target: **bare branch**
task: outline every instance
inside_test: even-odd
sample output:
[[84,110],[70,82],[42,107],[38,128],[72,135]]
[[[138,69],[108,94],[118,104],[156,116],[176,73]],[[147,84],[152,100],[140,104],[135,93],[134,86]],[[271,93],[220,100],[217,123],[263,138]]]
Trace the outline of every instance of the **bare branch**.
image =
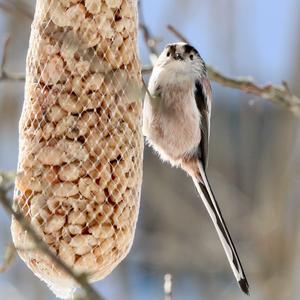
[[1,65],[0,63],[1,72],[4,69],[7,58],[7,55],[8,45],[10,41],[10,37],[9,36],[5,39],[3,51],[3,55],[1,61]]
[[[210,79],[224,86],[240,90],[246,93],[254,95],[281,105],[285,107],[297,115],[300,115],[300,99],[297,95],[292,94],[288,86],[287,82],[283,81],[282,85],[276,85],[270,84],[262,86],[255,84],[253,80],[248,79],[244,78],[232,78],[224,75],[218,71],[213,67],[208,65],[207,69]],[[182,41],[188,43],[190,42],[175,28],[171,25],[167,25],[167,29]]]
[[189,42],[176,28],[171,25],[167,25],[167,29],[177,37],[180,38],[178,39],[185,43],[189,43]]
[[[261,86],[254,83],[254,80],[247,78],[232,78],[222,74],[221,72],[217,71],[214,67],[207,65],[207,69],[210,79],[226,87],[237,89],[246,93],[254,95],[278,104],[286,108],[295,114],[295,115],[300,116],[300,98],[296,95],[291,93],[288,84],[284,81],[279,85],[268,84],[268,85]],[[154,39],[146,25],[143,22],[140,26],[144,33],[144,39],[147,46],[151,54],[157,54],[156,46],[153,46],[151,41]],[[183,42],[189,43],[188,39],[173,26],[168,24],[167,29]],[[147,74],[151,72],[151,67],[147,66],[142,69],[143,74]],[[150,43],[151,47],[148,47]]]
[[[258,85],[254,83],[254,80],[243,78],[232,78],[225,75],[215,69],[214,67],[207,65],[208,74],[210,79],[226,87],[237,89],[246,93],[254,95],[278,104],[285,107],[296,115],[300,115],[300,98],[296,95],[291,93],[287,83],[284,81],[279,85],[267,84],[269,85]],[[157,39],[152,36],[149,29],[144,22],[143,15],[140,14],[141,17],[140,26],[146,44],[149,50],[151,62],[153,63],[157,57],[158,53],[156,46],[158,42]],[[0,72],[0,81],[8,80],[19,81],[25,81],[25,74],[14,74],[9,72],[5,69],[8,45],[9,43],[9,37],[5,42]],[[167,29],[182,41],[187,43],[189,42],[185,36],[181,33],[172,25],[168,25]],[[11,5],[17,5],[15,4],[0,3],[0,8],[11,13]],[[143,74],[151,73],[153,67],[147,66],[142,69]],[[22,9],[21,12],[29,18],[33,17],[26,10]]]
[[170,274],[165,274],[164,279],[164,290],[165,300],[172,300],[172,275]]
[[24,81],[25,79],[25,75],[23,74],[17,74],[11,73],[6,70],[6,65],[8,52],[8,48],[10,41],[10,37],[7,37],[4,42],[3,55],[0,64],[0,81],[10,80],[17,81]]
[[158,56],[158,51],[156,48],[158,41],[151,33],[149,29],[146,25],[144,18],[142,6],[142,1],[139,1],[139,19],[140,17],[139,25],[139,29],[142,31],[144,40],[150,53],[150,60],[153,65]]
[[156,48],[157,42],[157,40],[153,38],[149,31],[148,27],[144,26],[146,25],[142,23],[141,22],[139,26],[142,32],[143,32],[143,36],[149,50],[151,54],[155,54],[157,57],[158,53],[158,52]]
[[146,75],[151,73],[153,68],[152,65],[146,65],[142,67],[142,74]]
[[0,172],[0,202],[6,211],[11,215],[19,222],[22,227],[30,236],[39,250],[43,252],[46,256],[50,258],[52,262],[69,276],[82,288],[86,295],[85,299],[92,300],[103,300],[103,299],[88,282],[86,274],[77,274],[51,251],[48,246],[39,236],[24,217],[22,213],[13,209],[7,196],[7,194],[12,185],[12,173]]
[[217,71],[213,67],[208,67],[208,74],[211,79],[216,82],[224,86],[229,87],[240,90],[246,93],[250,94],[255,95],[281,105],[287,108],[291,111],[297,115],[300,115],[300,98],[292,93],[283,85],[273,85],[271,84],[263,86],[259,86],[255,84],[252,80],[239,78],[235,79],[226,76]]
[[21,16],[31,20],[33,19],[33,15],[29,9],[28,10],[28,5],[20,3],[21,2],[16,3],[16,1],[12,0],[7,0],[5,1],[0,3],[0,9],[4,11],[6,13],[15,16]]
[[144,90],[145,90],[145,94],[147,94],[150,99],[153,100],[156,98],[153,94],[152,96],[151,94],[143,78],[142,77],[142,82]]
[[13,244],[12,243],[8,245],[5,250],[4,261],[1,267],[1,264],[0,266],[0,273],[2,273],[8,270],[14,261],[16,257],[16,250]]

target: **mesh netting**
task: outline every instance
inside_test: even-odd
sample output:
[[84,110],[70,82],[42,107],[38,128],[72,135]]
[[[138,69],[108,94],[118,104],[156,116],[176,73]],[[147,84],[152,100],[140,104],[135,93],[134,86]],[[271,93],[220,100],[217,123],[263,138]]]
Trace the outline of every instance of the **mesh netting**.
[[[138,212],[142,172],[142,158],[143,142],[140,127],[141,106],[140,93],[140,68],[136,49],[137,11],[136,0],[38,0],[33,23],[27,60],[27,71],[24,106],[20,123],[20,152],[14,205],[20,210],[53,252],[76,271],[87,273],[91,282],[105,277],[127,254],[132,244]],[[35,274],[47,283],[59,297],[69,297],[76,286],[72,279],[59,270],[45,255],[36,249],[32,241],[17,221],[13,219],[12,224],[13,239],[21,257]]]

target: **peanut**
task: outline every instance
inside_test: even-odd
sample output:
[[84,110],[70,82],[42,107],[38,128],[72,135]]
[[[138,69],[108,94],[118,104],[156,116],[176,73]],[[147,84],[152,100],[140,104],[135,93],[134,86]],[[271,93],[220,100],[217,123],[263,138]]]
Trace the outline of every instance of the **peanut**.
[[64,70],[64,64],[62,59],[58,55],[54,55],[45,65],[44,69],[41,70],[41,78],[43,82],[47,85],[52,85],[57,83],[60,81],[65,81]]
[[98,1],[100,0],[85,0],[85,5],[87,10],[92,14],[96,14],[100,13],[101,9],[101,2]]
[[76,195],[78,192],[78,188],[76,184],[69,182],[65,182],[63,183],[58,183],[54,185],[53,184],[52,191],[54,196],[59,197],[70,197]]
[[75,262],[75,254],[72,247],[69,244],[62,240],[59,245],[59,257],[69,266],[73,266]]
[[122,0],[105,0],[106,3],[109,8],[115,8],[120,7],[120,6],[122,2]]
[[85,7],[81,4],[77,4],[73,6],[72,6],[68,9],[67,10],[63,17],[66,19],[68,24],[70,24],[70,26],[74,27],[75,30],[82,25],[83,20],[84,21],[86,12]]
[[76,181],[82,174],[82,172],[78,163],[70,163],[72,164],[68,164],[61,167],[58,173],[58,176],[61,181]]
[[103,192],[102,192],[100,188],[95,182],[95,181],[88,177],[84,177],[86,178],[81,178],[79,181],[79,190],[81,194],[85,197],[89,199],[93,199],[100,203],[104,202],[105,198],[105,196]]
[[61,108],[70,113],[79,113],[83,110],[84,104],[80,102],[78,98],[75,96],[71,94],[61,94],[58,99],[59,104],[61,107]]
[[39,161],[45,165],[59,165],[63,163],[66,159],[65,155],[64,154],[61,150],[55,147],[47,146],[46,146],[40,150],[36,157]]
[[66,219],[64,216],[55,215],[51,217],[49,221],[48,219],[47,222],[45,225],[44,229],[45,233],[51,233],[59,230],[64,226]]
[[68,216],[68,223],[74,225],[84,225],[86,222],[86,214],[84,212],[78,211],[72,211]]
[[51,122],[57,122],[61,120],[61,119],[67,115],[68,114],[57,105],[55,105],[50,108],[47,115],[47,119]]
[[97,244],[97,240],[91,235],[77,235],[71,239],[70,244],[73,248],[75,253],[79,255],[83,255],[87,253],[90,253],[94,245],[95,246]]

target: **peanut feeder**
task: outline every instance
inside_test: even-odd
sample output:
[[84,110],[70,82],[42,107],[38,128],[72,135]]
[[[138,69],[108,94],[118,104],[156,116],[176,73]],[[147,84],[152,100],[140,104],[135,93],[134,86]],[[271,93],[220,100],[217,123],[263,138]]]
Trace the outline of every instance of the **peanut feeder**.
[[[134,0],[37,0],[27,59],[25,98],[20,124],[20,145],[18,171],[14,201],[15,208],[21,211],[42,239],[56,255],[77,272],[86,272],[90,281],[95,281],[103,278],[111,272],[127,254],[132,244],[138,214],[142,172],[142,162],[143,142],[140,127],[141,109],[140,90],[140,68],[136,50],[137,21],[137,6]],[[18,222],[12,219],[12,236],[20,256],[32,271],[41,279],[61,298],[70,297],[76,287],[74,281],[60,270],[40,251],[36,247]]]

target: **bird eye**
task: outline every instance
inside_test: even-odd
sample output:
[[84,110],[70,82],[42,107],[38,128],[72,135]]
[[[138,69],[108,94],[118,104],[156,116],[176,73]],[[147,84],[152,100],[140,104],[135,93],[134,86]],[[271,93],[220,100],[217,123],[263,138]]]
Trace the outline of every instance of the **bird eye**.
[[168,58],[170,56],[170,52],[168,51],[166,55]]
[[192,54],[188,57],[192,60],[193,60],[194,56]]

